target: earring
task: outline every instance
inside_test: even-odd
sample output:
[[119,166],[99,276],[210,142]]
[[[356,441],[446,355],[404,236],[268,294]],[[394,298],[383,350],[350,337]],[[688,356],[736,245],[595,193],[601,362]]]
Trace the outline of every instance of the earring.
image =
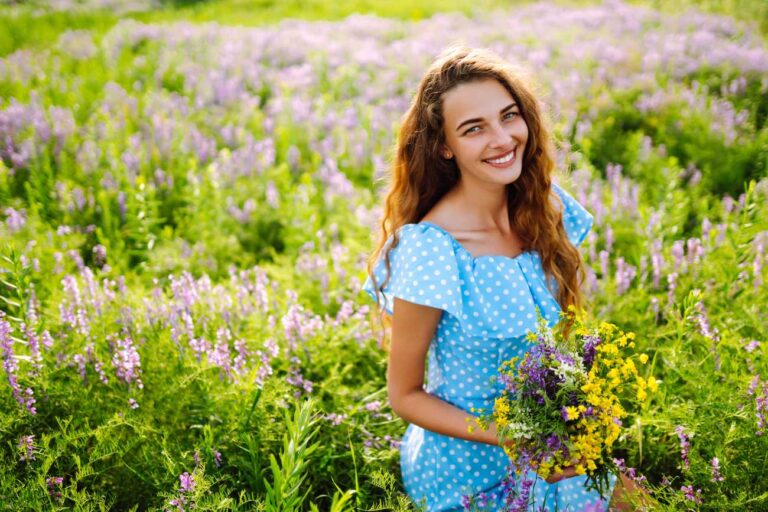
[[452,154],[449,152],[445,152],[444,151],[443,156],[446,159],[450,159],[452,158]]

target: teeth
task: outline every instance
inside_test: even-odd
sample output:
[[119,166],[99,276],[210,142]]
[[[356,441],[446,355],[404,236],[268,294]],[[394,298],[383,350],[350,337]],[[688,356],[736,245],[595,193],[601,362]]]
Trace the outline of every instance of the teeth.
[[505,157],[499,159],[487,160],[489,163],[496,164],[502,164],[506,163],[510,161],[514,158],[516,153],[516,149],[513,151]]

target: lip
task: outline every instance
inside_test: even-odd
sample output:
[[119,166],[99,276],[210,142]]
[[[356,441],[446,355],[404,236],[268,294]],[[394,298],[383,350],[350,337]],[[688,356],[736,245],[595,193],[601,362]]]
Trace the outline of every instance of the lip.
[[[511,150],[497,156],[488,159],[484,159],[483,162],[494,167],[499,168],[505,168],[513,164],[517,161],[517,156],[516,152],[519,146],[517,146]],[[491,162],[491,160],[497,160],[506,157],[515,152],[515,156],[508,162],[500,164]]]

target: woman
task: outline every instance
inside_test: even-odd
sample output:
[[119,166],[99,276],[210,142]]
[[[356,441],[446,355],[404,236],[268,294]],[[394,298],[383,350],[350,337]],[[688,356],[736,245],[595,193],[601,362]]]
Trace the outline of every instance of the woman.
[[[384,213],[380,244],[369,262],[369,279],[364,287],[393,318],[387,382],[391,408],[409,424],[401,448],[401,465],[406,492],[430,511],[460,510],[470,496],[484,495],[490,510],[500,509],[503,482],[509,461],[497,440],[495,429],[468,431],[473,407],[490,410],[501,389],[489,383],[502,361],[524,354],[529,346],[524,334],[536,326],[536,307],[554,324],[562,307],[581,304],[580,284],[585,271],[577,248],[591,228],[592,216],[552,181],[554,149],[536,97],[512,65],[482,50],[454,49],[442,55],[426,72],[401,127]],[[537,510],[543,505],[550,510],[606,510],[598,495],[583,488],[585,478],[570,468],[544,481],[531,474],[535,484],[530,491]],[[425,359],[429,359],[427,382],[424,386]],[[622,486],[616,486],[613,500],[617,503]]]

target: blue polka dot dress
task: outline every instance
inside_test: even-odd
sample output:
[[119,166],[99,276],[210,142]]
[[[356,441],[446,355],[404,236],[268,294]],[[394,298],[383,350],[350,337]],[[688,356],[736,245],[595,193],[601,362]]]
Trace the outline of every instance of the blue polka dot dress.
[[[536,326],[536,306],[552,324],[558,319],[560,307],[547,288],[540,256],[534,251],[524,252],[515,257],[489,255],[474,257],[446,231],[434,224],[422,222],[401,226],[399,245],[390,253],[391,277],[381,296],[382,306],[391,315],[394,298],[438,308],[444,311],[428,350],[426,388],[428,392],[468,412],[473,408],[492,409],[494,400],[501,392],[501,385],[492,386],[490,380],[504,360],[524,354],[530,346],[524,335]],[[500,447],[444,436],[410,424],[401,443],[401,469],[406,492],[418,504],[424,505],[427,511],[462,510],[462,497],[484,495],[487,510],[501,510],[502,481],[506,475],[509,459]],[[535,504],[531,510],[605,511],[607,507],[598,494],[585,490],[585,476],[571,478],[549,485],[531,472],[527,476],[535,482],[530,490]],[[579,246],[592,226],[592,216],[574,199],[556,184],[552,188],[562,201],[564,227],[571,242]],[[373,270],[379,284],[385,280],[386,272],[383,260],[376,264]],[[370,277],[364,286],[365,291],[376,297]]]

